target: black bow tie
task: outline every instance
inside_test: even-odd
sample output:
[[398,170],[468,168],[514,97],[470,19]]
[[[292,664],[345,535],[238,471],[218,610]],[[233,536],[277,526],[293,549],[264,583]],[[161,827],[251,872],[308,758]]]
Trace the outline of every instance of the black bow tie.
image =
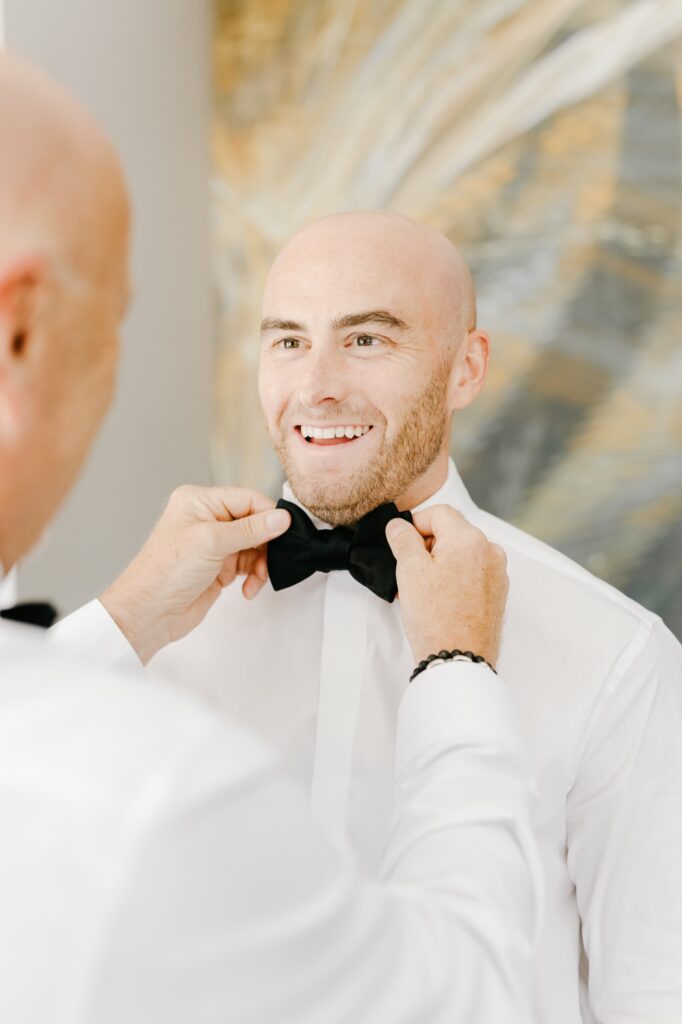
[[273,589],[280,590],[295,585],[319,571],[346,570],[360,583],[388,602],[392,602],[397,594],[396,575],[396,563],[385,535],[385,527],[391,519],[400,518],[413,522],[410,511],[399,512],[393,502],[380,506],[361,519],[354,528],[340,527],[318,530],[309,517],[299,506],[281,498],[276,507],[285,509],[291,514],[292,522],[288,532],[268,543],[268,570]]
[[12,607],[0,610],[0,617],[49,629],[57,617],[57,611],[51,604],[44,602],[29,602],[16,605]]

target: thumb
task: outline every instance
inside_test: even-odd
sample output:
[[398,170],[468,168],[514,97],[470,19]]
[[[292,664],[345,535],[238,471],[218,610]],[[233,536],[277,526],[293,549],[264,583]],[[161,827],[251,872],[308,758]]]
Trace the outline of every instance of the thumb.
[[392,552],[398,564],[414,557],[420,558],[427,550],[423,539],[419,532],[406,520],[395,518],[388,523],[386,529],[386,536]]
[[289,528],[291,520],[290,513],[283,509],[274,509],[251,515],[225,523],[216,524],[220,527],[221,549],[222,558],[245,550],[255,548],[279,536]]

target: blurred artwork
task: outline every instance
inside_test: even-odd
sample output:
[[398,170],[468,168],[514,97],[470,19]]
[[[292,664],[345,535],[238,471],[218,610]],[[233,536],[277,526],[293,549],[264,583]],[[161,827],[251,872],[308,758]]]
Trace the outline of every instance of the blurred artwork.
[[658,613],[682,637],[682,0],[526,0],[215,0],[213,156],[215,263],[219,316],[214,443],[215,478],[277,491],[282,477],[264,429],[256,395],[259,305],[265,274],[275,253],[299,226],[318,215],[345,209],[389,207],[431,224],[460,244],[477,280],[480,324],[493,338],[493,362],[487,386],[473,407],[456,417],[451,450],[477,503],[556,547]]

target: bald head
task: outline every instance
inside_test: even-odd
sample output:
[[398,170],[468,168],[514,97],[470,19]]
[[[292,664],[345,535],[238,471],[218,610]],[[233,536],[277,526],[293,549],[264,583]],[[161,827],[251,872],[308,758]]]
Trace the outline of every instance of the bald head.
[[[444,340],[460,339],[476,327],[476,305],[473,279],[464,258],[452,242],[436,230],[397,213],[385,211],[360,211],[329,215],[313,222],[298,232],[281,252],[273,264],[268,285],[274,284],[283,276],[309,274],[325,266],[331,275],[346,281],[353,271],[366,281],[368,287],[393,285],[395,292],[429,310],[429,319],[436,319],[445,330]],[[266,285],[266,306],[269,289]]]
[[127,300],[128,199],[120,167],[110,143],[87,111],[62,88],[21,60],[3,53],[0,57],[0,369],[0,558],[6,570],[30,547],[71,486],[111,398],[118,355],[118,328]]
[[125,241],[128,225],[128,202],[122,174],[112,146],[93,118],[68,92],[22,60],[0,52],[0,260],[18,251],[35,251],[46,258],[61,260],[70,272],[101,278]]

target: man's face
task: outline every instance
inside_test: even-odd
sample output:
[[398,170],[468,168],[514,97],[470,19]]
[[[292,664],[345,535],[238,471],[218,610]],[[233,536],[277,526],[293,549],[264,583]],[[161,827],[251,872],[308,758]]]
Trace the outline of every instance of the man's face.
[[380,504],[400,497],[447,448],[451,412],[448,395],[449,374],[458,339],[446,274],[409,233],[378,221],[368,226],[351,218],[332,225],[315,224],[285,250],[273,267],[264,296],[259,393],[270,434],[295,495],[318,517],[333,524],[351,524]]

